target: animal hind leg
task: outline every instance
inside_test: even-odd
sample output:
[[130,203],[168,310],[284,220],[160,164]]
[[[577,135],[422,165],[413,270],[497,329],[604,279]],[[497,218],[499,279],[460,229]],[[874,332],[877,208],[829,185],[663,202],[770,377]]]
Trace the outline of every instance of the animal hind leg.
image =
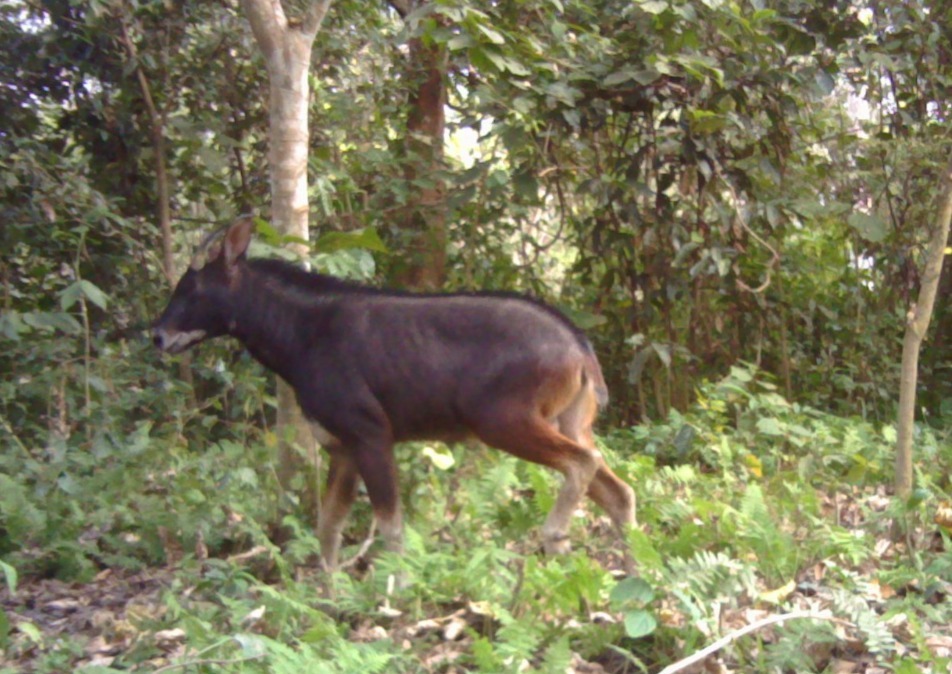
[[481,421],[473,424],[473,430],[483,442],[525,460],[550,467],[562,473],[564,480],[554,506],[548,515],[542,529],[544,550],[549,554],[566,553],[570,548],[567,535],[572,516],[598,469],[598,460],[593,452],[562,434],[535,412],[526,410],[522,415],[512,411],[519,406],[500,405],[494,408],[497,414],[484,413]]
[[588,496],[608,514],[619,533],[623,534],[626,527],[636,525],[636,508],[634,491],[629,485],[616,476],[606,463],[596,447],[592,427],[597,411],[597,405],[594,394],[589,388],[582,390],[573,402],[557,417],[558,427],[562,434],[594,452],[598,463],[597,470],[588,489]]

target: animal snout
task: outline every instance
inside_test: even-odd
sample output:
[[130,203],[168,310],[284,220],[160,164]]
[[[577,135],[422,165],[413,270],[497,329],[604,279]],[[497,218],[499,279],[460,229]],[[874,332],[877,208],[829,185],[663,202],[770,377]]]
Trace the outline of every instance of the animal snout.
[[155,347],[160,350],[165,350],[165,344],[166,342],[164,334],[161,330],[157,328],[153,328],[152,333],[152,341]]
[[208,337],[208,333],[202,329],[184,331],[165,327],[154,327],[152,341],[155,346],[162,351],[172,354],[180,353],[200,342]]

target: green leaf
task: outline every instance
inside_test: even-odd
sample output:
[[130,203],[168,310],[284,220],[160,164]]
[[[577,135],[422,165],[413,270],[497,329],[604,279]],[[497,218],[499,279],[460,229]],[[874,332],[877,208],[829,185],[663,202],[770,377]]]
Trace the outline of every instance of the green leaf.
[[107,308],[107,297],[105,293],[94,284],[86,280],[82,279],[73,283],[64,290],[59,298],[62,309],[67,310],[75,304],[80,298],[84,298],[88,300],[98,307],[104,310]]
[[650,602],[654,599],[654,591],[650,584],[641,578],[635,577],[630,577],[622,580],[613,587],[610,594],[610,600],[615,607],[624,608],[625,604],[632,602],[643,604]]
[[750,370],[745,368],[735,366],[731,366],[729,377],[743,383],[747,383],[753,380],[753,376]]
[[521,63],[511,58],[505,58],[505,65],[507,70],[514,75],[522,77],[529,76],[531,73],[530,69],[525,66]]
[[478,30],[494,44],[500,45],[505,44],[505,39],[501,33],[483,24],[477,24]]
[[26,325],[18,312],[10,310],[0,314],[0,334],[13,341],[19,341],[20,334],[26,330]]
[[784,436],[784,431],[779,421],[775,418],[765,417],[765,418],[758,419],[756,426],[758,431],[764,435],[777,436]]
[[923,671],[920,664],[917,660],[909,658],[905,658],[895,665],[893,670],[894,674],[919,674]]
[[23,634],[33,643],[39,645],[43,644],[43,636],[41,631],[33,622],[24,621],[17,624],[17,629]]
[[722,114],[706,110],[694,110],[690,112],[691,120],[691,127],[695,132],[703,134],[710,133],[714,133],[723,130],[727,122],[727,116]]
[[885,424],[882,429],[882,436],[885,441],[891,445],[895,444],[898,438],[898,434],[895,426],[889,424]]
[[859,212],[853,212],[848,219],[848,224],[852,227],[862,236],[869,241],[875,243],[882,242],[886,237],[888,233],[888,225],[882,218],[875,214],[870,214]]
[[627,636],[631,638],[637,638],[648,635],[654,632],[657,627],[657,620],[649,611],[640,609],[633,611],[627,612],[624,617],[624,625]]
[[488,47],[479,51],[499,70],[503,72],[507,71],[517,76],[522,77],[530,75],[531,71],[524,65],[520,62],[512,58],[501,53],[493,48]]
[[592,313],[585,310],[560,305],[559,308],[574,324],[583,330],[588,330],[603,325],[609,321],[604,315]]
[[643,86],[648,86],[660,78],[661,74],[656,68],[639,68],[627,67],[612,73],[605,77],[603,84],[607,87],[612,87],[623,83],[632,80]]
[[917,488],[912,491],[906,501],[906,506],[909,510],[916,508],[931,497],[932,493],[928,489],[922,488]]
[[581,96],[581,91],[562,82],[557,81],[549,85],[545,89],[545,93],[553,98],[566,105],[574,106],[577,99]]
[[816,91],[822,96],[827,96],[831,94],[835,87],[835,82],[832,76],[824,70],[818,70],[815,74],[814,79]]
[[0,650],[6,650],[9,645],[10,622],[5,610],[0,606]]
[[16,568],[9,564],[2,561],[0,561],[0,569],[3,573],[7,587],[11,595],[15,595],[16,591],[18,579],[18,574]]
[[266,653],[267,649],[265,641],[263,637],[257,635],[244,633],[235,635],[233,638],[241,647],[242,656],[248,658],[255,658],[260,657]]
[[672,363],[672,357],[671,348],[669,345],[654,343],[653,342],[652,347],[666,368],[670,368]]
[[60,305],[63,310],[67,310],[73,306],[78,301],[82,295],[82,290],[79,281],[73,283],[63,290],[60,296]]
[[636,4],[644,11],[649,14],[656,15],[661,13],[668,9],[670,5],[666,0],[645,0]]
[[660,569],[664,567],[664,562],[660,554],[653,545],[650,538],[642,530],[633,528],[627,533],[627,538],[630,550],[637,564],[647,570]]
[[473,41],[471,37],[465,33],[461,35],[457,35],[447,41],[447,48],[451,51],[458,51],[469,47],[473,45]]
[[452,467],[455,461],[452,453],[446,449],[427,445],[423,448],[422,453],[437,469],[445,471]]
[[389,253],[388,249],[374,229],[370,227],[350,232],[330,232],[320,237],[314,244],[315,250],[324,253],[328,253],[352,249],[364,249],[382,253]]
[[611,87],[633,79],[634,74],[634,70],[630,68],[628,68],[612,73],[604,79],[603,84],[607,87]]
[[106,310],[108,301],[105,293],[93,283],[84,279],[79,282],[82,293],[87,299],[102,310]]

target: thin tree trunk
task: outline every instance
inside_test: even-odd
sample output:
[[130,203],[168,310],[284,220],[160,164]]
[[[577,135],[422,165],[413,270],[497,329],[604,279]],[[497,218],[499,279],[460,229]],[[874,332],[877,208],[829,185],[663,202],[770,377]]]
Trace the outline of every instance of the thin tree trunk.
[[[129,35],[125,14],[120,19],[121,38],[130,60],[134,64],[141,93],[150,123],[150,134],[155,164],[156,188],[156,214],[160,224],[162,255],[162,271],[169,284],[173,284],[176,277],[174,265],[171,216],[170,189],[166,158],[166,141],[165,137],[166,113],[158,108],[152,95],[149,80],[139,62],[135,44]],[[190,406],[195,410],[199,405],[196,397],[191,353],[185,353],[178,361],[179,378],[185,383],[189,392]]]
[[[400,285],[415,288],[433,290],[443,286],[446,273],[446,239],[445,186],[437,173],[443,168],[445,123],[447,51],[441,43],[428,44],[417,36],[409,41],[409,52],[406,69],[410,86],[405,141],[405,176],[410,194],[401,222],[405,243],[406,256],[395,270],[395,281]],[[423,2],[391,1],[392,5],[403,18]]]
[[138,62],[137,50],[130,36],[124,16],[120,20],[121,37],[131,62],[134,64],[143,100],[150,121],[150,135],[155,158],[157,215],[162,236],[162,270],[170,284],[174,282],[174,262],[172,248],[171,216],[168,177],[166,162],[166,147],[164,135],[165,125],[165,115],[156,107],[148,79]]
[[921,345],[926,336],[933,311],[952,219],[952,158],[943,177],[943,191],[936,220],[926,255],[924,271],[917,302],[908,310],[902,358],[896,453],[896,479],[895,486],[897,494],[905,496],[911,492],[913,480],[912,446],[915,415],[916,393],[918,374],[918,362]]
[[[316,0],[310,3],[301,21],[289,21],[279,0],[242,0],[242,5],[266,62],[270,83],[269,137],[270,141],[269,157],[272,201],[271,222],[280,233],[307,241],[309,218],[307,168],[309,138],[308,115],[309,91],[308,77],[313,43],[331,0]],[[280,380],[277,386],[279,452],[278,475],[284,489],[290,490],[293,476],[302,470],[308,475],[305,488],[299,492],[304,509],[316,519],[319,511],[319,492],[316,479],[318,457],[317,446],[290,387]],[[297,447],[302,448],[310,460],[307,466],[300,458]],[[297,252],[305,255],[309,248],[304,244],[296,244]]]

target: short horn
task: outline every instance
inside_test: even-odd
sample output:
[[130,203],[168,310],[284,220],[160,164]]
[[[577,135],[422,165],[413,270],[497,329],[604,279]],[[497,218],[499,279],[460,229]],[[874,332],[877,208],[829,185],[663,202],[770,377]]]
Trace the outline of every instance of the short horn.
[[209,262],[217,257],[221,249],[221,239],[228,228],[221,228],[208,234],[196,248],[189,266],[194,270],[200,270]]

